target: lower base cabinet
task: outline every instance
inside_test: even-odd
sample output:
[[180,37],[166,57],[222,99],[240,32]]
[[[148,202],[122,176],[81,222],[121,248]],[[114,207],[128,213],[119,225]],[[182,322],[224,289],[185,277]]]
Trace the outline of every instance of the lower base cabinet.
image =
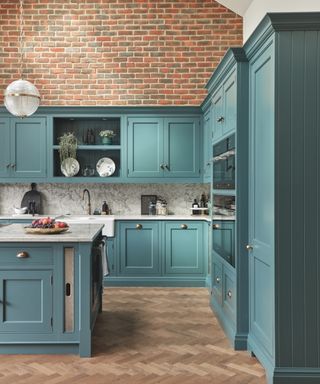
[[[207,266],[208,223],[200,220],[195,221],[191,220],[182,221],[158,220],[136,220],[116,221],[116,227],[112,260],[113,269],[108,277],[104,281],[105,286],[122,286],[126,285],[133,286],[206,286]],[[109,265],[111,264],[109,257]]]

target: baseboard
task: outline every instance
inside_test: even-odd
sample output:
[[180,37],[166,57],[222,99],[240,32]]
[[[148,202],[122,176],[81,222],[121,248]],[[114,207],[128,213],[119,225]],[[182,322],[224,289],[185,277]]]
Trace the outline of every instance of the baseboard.
[[130,277],[126,276],[120,277],[119,276],[115,277],[109,277],[104,278],[104,286],[106,287],[119,286],[123,287],[127,286],[138,287],[150,286],[157,287],[206,287],[206,278],[202,276],[203,277],[192,277],[188,278],[184,277],[183,278],[177,277],[153,277],[155,276],[147,277]]

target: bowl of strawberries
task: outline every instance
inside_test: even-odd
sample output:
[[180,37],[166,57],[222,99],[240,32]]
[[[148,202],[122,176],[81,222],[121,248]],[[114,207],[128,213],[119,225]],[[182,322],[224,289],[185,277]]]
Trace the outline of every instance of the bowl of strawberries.
[[69,228],[68,224],[66,222],[60,221],[56,221],[55,219],[48,217],[43,218],[37,219],[32,221],[31,225],[24,227],[26,233],[35,234],[60,234],[58,233],[66,232]]

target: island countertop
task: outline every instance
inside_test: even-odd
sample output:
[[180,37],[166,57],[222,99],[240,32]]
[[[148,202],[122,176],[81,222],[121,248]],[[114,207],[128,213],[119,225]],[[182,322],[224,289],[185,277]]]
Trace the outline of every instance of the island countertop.
[[29,234],[25,232],[24,228],[25,224],[11,224],[0,227],[0,243],[17,242],[52,242],[56,243],[67,242],[92,242],[102,230],[103,226],[102,224],[71,224],[68,231],[58,234]]

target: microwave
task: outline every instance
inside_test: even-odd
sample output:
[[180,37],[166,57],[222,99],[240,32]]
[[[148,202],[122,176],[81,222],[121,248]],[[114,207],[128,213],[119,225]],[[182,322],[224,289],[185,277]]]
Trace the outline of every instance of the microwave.
[[235,172],[236,166],[235,153],[236,155],[235,146],[235,134],[233,134],[213,146],[213,164],[212,168],[213,176],[213,189],[235,189]]

